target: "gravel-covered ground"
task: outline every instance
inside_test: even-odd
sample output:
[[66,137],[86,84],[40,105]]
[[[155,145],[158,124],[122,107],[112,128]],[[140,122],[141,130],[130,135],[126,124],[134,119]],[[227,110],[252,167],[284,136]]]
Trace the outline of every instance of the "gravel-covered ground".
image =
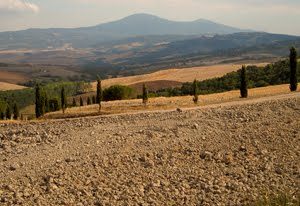
[[185,110],[119,115],[50,121],[30,122],[14,124],[0,123],[0,205],[246,205],[265,192],[276,193],[280,191],[296,195],[300,189],[300,92],[275,97]]

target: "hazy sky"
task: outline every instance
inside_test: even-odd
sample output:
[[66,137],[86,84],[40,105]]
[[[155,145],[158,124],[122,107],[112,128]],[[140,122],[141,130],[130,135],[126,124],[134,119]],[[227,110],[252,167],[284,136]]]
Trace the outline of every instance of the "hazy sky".
[[195,20],[202,18],[245,29],[250,29],[278,33],[283,33],[300,35],[300,0],[0,0],[0,31],[25,29],[30,28],[71,27],[89,26],[118,19],[136,13],[148,13],[172,20],[185,21]]

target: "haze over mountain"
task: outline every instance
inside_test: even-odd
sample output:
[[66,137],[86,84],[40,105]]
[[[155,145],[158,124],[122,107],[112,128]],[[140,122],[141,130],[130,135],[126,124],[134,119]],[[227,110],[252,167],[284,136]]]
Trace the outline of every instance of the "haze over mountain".
[[71,29],[58,28],[44,29],[31,29],[13,32],[4,32],[0,33],[0,49],[16,49],[21,48],[30,49],[35,48],[39,49],[48,48],[56,48],[66,46],[77,48],[87,48],[100,43],[132,37],[139,36],[159,35],[163,36],[168,35],[184,36],[201,35],[224,34],[228,34],[246,31],[241,29],[232,27],[202,19],[190,22],[180,22],[172,21],[160,18],[159,17],[147,14],[134,14],[136,15],[129,16],[120,20],[90,27],[86,27]]

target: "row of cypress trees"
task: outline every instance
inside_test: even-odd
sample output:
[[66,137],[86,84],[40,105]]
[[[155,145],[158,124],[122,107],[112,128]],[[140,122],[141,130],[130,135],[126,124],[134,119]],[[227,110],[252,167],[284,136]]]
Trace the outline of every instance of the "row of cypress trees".
[[[35,110],[36,118],[43,116],[46,112],[55,110],[54,111],[58,110],[58,102],[53,102],[54,106],[55,105],[53,110],[50,110],[51,104],[49,100],[48,102],[47,94],[46,92],[42,90],[39,84],[37,84],[35,88]],[[99,112],[101,111],[102,91],[101,81],[98,77],[97,84],[97,95],[92,97],[92,101],[89,96],[87,99],[87,104],[89,105],[93,103],[95,103],[99,104]],[[61,108],[64,115],[68,105],[67,102],[67,98],[66,94],[65,89],[66,88],[62,87],[60,96],[61,104]],[[74,107],[77,106],[75,98],[73,98],[72,106]],[[83,106],[83,100],[81,96],[80,99],[80,106]]]
[[[294,46],[290,50],[290,54],[289,58],[290,62],[290,91],[292,92],[297,91],[298,80],[297,79],[297,52]],[[242,66],[242,68],[240,72],[240,92],[241,98],[247,98],[248,96],[248,83],[246,70],[246,66]],[[196,105],[198,102],[198,87],[197,80],[194,80],[193,85],[193,93],[194,97],[193,100]]]
[[19,108],[17,104],[15,102],[12,109],[11,110],[11,106],[8,104],[7,103],[6,111],[1,111],[0,115],[0,119],[2,120],[6,119],[7,120],[11,120],[12,116],[14,120],[18,120],[20,116]]

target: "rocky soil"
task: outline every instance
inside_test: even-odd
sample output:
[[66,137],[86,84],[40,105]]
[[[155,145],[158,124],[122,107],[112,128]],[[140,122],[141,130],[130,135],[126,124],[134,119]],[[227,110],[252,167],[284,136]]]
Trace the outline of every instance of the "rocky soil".
[[300,192],[300,92],[275,98],[247,101],[243,104],[227,104],[211,107],[204,107],[196,109],[121,115],[50,121],[18,123],[0,123],[0,205],[168,205],[247,205],[265,192],[276,193],[281,191],[296,195]]

